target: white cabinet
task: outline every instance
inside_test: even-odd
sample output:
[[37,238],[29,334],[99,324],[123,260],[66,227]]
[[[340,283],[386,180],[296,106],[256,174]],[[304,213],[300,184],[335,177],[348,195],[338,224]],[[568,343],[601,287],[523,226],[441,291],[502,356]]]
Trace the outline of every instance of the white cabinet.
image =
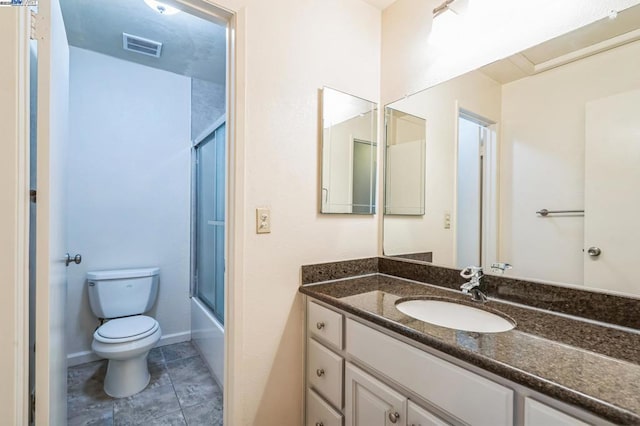
[[313,339],[308,339],[307,379],[308,385],[313,388],[332,404],[336,407],[342,407],[342,393],[343,385],[342,381],[343,375],[343,359],[339,356]]
[[347,362],[345,377],[345,417],[347,426],[406,426],[407,398],[353,365]]
[[423,408],[409,400],[408,405],[407,426],[451,426]]
[[326,308],[314,302],[309,301],[307,307],[307,328],[309,335],[313,336],[326,343],[338,349],[342,349],[343,335],[342,331],[343,327],[343,316],[336,312]]
[[[307,385],[306,426],[343,426],[362,426],[446,426],[463,423],[473,426],[573,426],[590,426],[583,419],[593,424],[612,425],[588,413],[554,400],[553,408],[529,397],[537,395],[529,391],[519,395],[512,389],[518,387],[503,379],[499,383],[460,365],[413,346],[385,332],[378,330],[327,306],[308,300],[307,307],[307,352],[306,381]],[[515,408],[516,398],[524,398],[524,403]],[[558,410],[565,409],[580,419]],[[432,407],[437,416],[425,409]]]
[[525,400],[525,417],[524,426],[590,426],[587,424],[554,408],[527,397]]
[[307,393],[307,419],[306,426],[342,426],[342,415],[335,410],[314,391],[308,388]]
[[344,359],[340,352],[343,345],[343,315],[312,301],[307,302],[307,329],[308,333],[307,344],[306,377],[307,386],[306,405],[306,426],[343,426],[342,408],[343,404],[343,395]]
[[475,426],[513,426],[513,414],[514,394],[513,390],[425,352],[349,318],[346,325],[346,352],[392,380],[415,393],[426,401],[459,419]]

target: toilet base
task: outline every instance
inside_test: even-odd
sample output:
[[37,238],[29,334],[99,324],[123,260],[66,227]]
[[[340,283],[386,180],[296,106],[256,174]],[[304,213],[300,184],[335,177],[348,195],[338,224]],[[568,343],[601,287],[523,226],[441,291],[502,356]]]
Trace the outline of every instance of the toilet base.
[[133,358],[122,360],[110,359],[108,362],[107,372],[104,382],[104,389],[105,393],[114,398],[124,398],[135,394],[145,389],[150,381],[150,375],[147,362],[148,351]]

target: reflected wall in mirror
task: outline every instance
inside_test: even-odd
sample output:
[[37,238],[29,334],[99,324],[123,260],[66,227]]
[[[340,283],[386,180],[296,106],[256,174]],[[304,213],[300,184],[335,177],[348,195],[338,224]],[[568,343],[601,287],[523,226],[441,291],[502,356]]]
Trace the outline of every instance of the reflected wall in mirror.
[[374,214],[376,210],[377,132],[377,104],[324,86],[322,90],[322,166],[321,213]]
[[424,118],[426,123],[426,177],[415,185],[424,184],[426,211],[421,217],[384,216],[384,255],[431,259],[434,264],[459,268],[473,264],[482,266],[490,273],[492,263],[508,263],[513,266],[504,275],[521,278],[576,285],[640,296],[640,283],[635,276],[635,263],[640,254],[640,222],[637,218],[640,205],[640,6],[635,6],[619,13],[616,20],[605,19],[507,58],[390,104],[389,108]]
[[390,215],[423,215],[425,210],[425,194],[424,190],[425,174],[425,138],[426,124],[424,118],[387,107],[385,109],[386,133],[385,214]]

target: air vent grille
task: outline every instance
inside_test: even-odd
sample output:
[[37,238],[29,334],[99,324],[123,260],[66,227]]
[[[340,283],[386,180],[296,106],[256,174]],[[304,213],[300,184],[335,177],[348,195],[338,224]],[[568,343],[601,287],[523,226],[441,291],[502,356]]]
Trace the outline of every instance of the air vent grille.
[[123,33],[123,48],[126,50],[154,57],[160,57],[162,47],[162,43],[137,36],[131,35],[132,34]]

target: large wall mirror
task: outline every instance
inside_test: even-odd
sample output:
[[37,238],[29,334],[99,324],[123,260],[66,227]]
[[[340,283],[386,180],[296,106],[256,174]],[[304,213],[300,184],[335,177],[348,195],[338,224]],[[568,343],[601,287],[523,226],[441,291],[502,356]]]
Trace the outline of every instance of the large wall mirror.
[[377,104],[324,86],[322,90],[322,153],[321,213],[366,214],[374,214],[376,210],[377,132]]
[[[425,175],[408,187],[423,187],[425,204],[424,213],[416,216],[384,215],[384,255],[430,261],[434,264],[457,268],[481,264],[489,273],[492,264],[507,263],[513,267],[504,272],[506,276],[582,286],[640,296],[636,265],[640,254],[640,77],[640,5],[621,11],[616,18],[602,20],[388,105],[386,110],[422,118],[425,131]],[[400,186],[388,187],[385,192],[403,191]]]

